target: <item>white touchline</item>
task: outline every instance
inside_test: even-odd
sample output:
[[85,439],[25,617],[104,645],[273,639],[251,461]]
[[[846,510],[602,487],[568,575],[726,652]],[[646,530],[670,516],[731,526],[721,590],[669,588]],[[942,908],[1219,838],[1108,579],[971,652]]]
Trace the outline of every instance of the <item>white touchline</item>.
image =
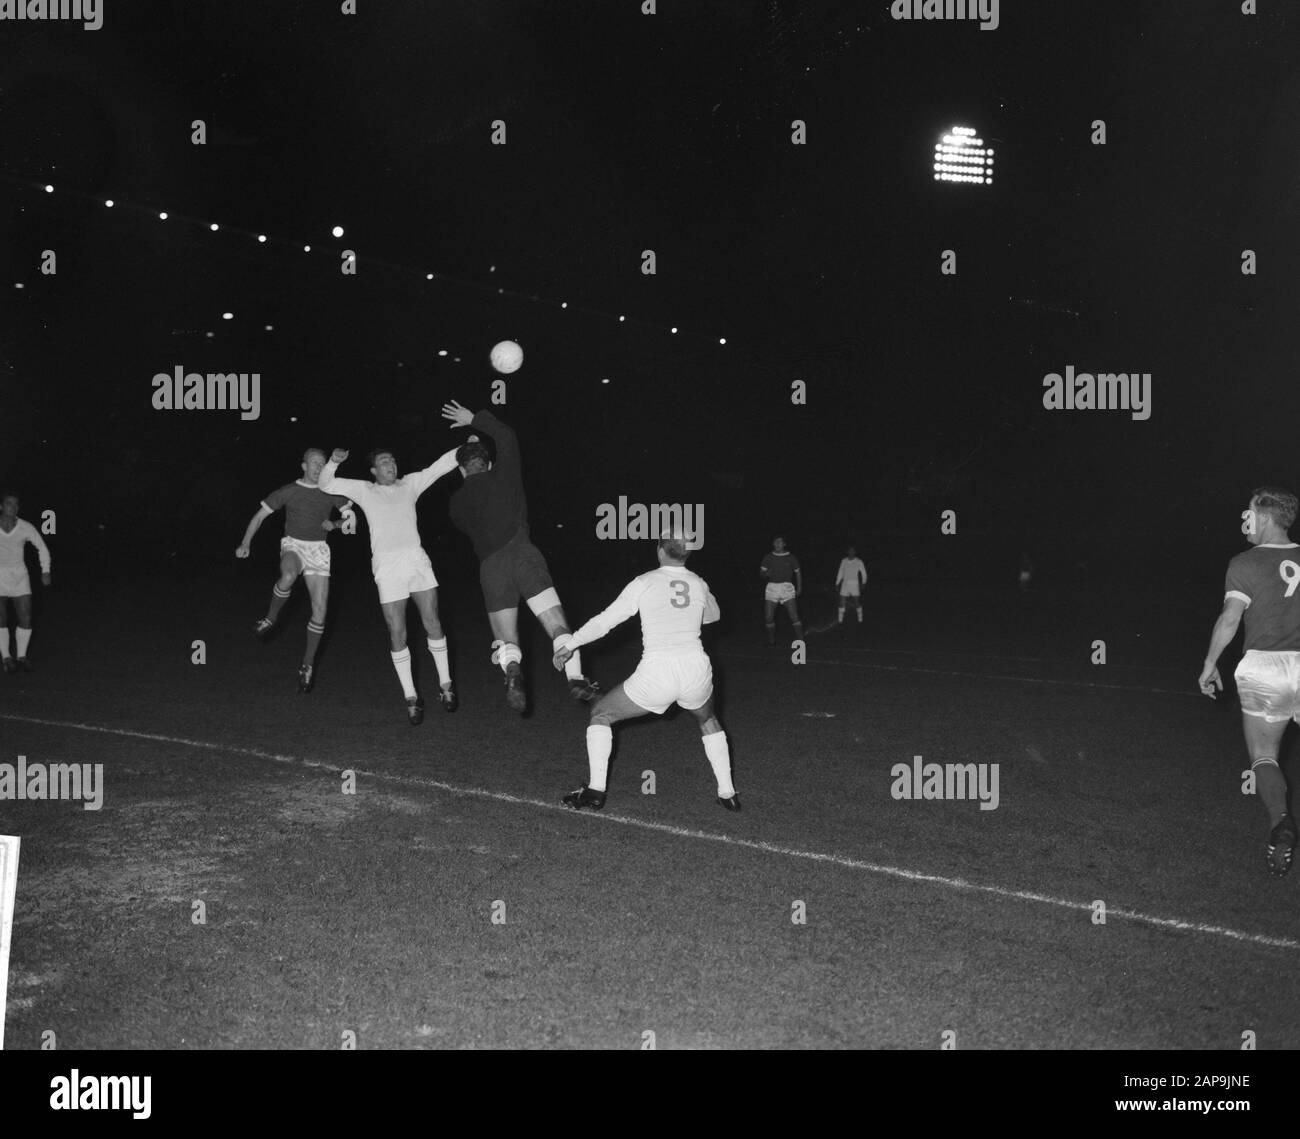
[[[572,816],[801,859],[959,890],[1045,904],[1089,914],[1093,912],[1092,904],[1032,892],[979,883],[859,860],[840,855],[802,850],[773,843],[684,828],[603,812],[579,813],[559,803],[416,777],[374,772],[255,749],[167,735],[72,722],[0,713],[0,720],[78,730],[175,744],[206,750],[244,756],[339,774],[350,769],[358,776],[397,785],[435,789],[446,793],[562,812]],[[1274,948],[1300,950],[1300,941],[1186,920],[1160,917],[1107,905],[1107,918],[1116,917],[1159,928],[1209,934]]]
[[0,1050],[3,1050],[10,947],[15,905],[19,851],[21,843],[19,837],[0,835]]
[[[843,667],[961,677],[974,679],[1104,689],[1141,694],[1162,694],[1204,699],[1199,692],[1102,683],[990,674],[949,670],[875,664],[861,662],[810,658],[805,663]],[[785,658],[729,652],[726,657],[785,664]]]

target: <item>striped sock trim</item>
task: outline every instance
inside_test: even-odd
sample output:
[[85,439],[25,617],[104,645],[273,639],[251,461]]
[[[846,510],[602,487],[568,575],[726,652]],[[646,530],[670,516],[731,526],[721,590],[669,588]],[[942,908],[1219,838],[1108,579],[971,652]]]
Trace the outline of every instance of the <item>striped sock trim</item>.
[[1252,770],[1259,766],[1268,765],[1279,767],[1277,759],[1273,756],[1259,758],[1253,761],[1251,765]]
[[323,634],[324,630],[323,624],[316,624],[315,622],[309,621],[307,627],[308,631],[317,634]]
[[287,599],[291,595],[291,591],[281,591],[278,586],[273,586],[273,594],[278,597]]

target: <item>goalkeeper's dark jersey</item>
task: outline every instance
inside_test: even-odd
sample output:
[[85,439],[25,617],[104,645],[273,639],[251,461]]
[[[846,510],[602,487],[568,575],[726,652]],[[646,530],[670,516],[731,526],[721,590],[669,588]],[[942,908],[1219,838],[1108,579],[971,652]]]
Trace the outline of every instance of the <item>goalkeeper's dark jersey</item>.
[[493,438],[496,445],[496,458],[490,471],[467,476],[462,486],[449,497],[449,515],[456,528],[468,535],[480,562],[502,548],[521,532],[524,540],[528,540],[527,505],[523,485],[519,448],[516,433],[489,412],[483,411],[473,416],[472,427]]

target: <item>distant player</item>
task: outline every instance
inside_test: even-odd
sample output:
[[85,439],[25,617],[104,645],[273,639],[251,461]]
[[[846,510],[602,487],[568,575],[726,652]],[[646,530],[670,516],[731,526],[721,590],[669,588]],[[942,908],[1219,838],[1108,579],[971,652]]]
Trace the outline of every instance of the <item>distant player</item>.
[[775,644],[776,610],[778,605],[783,605],[794,629],[796,639],[803,640],[803,628],[798,615],[796,600],[802,593],[802,573],[797,557],[787,551],[785,537],[778,536],[773,539],[773,548],[762,560],[760,571],[765,581],[765,621],[768,644]]
[[315,660],[326,620],[331,559],[326,535],[338,527],[329,517],[337,507],[341,512],[351,509],[352,503],[344,496],[327,494],[319,489],[319,479],[327,458],[323,449],[311,448],[305,452],[301,466],[303,477],[279,488],[263,500],[248,525],[235,557],[242,559],[249,558],[251,541],[265,520],[276,510],[285,509],[285,531],[280,543],[280,575],[274,587],[267,614],[255,623],[254,632],[264,637],[275,625],[296,581],[302,576],[311,601],[311,615],[307,627],[306,649],[298,673],[298,692],[305,695],[313,689]]
[[588,783],[562,798],[563,804],[576,809],[602,809],[606,801],[606,783],[614,723],[651,714],[661,714],[674,702],[692,713],[699,725],[705,752],[717,781],[717,803],[732,812],[742,809],[732,781],[727,737],[714,712],[711,662],[700,641],[701,625],[718,621],[720,610],[705,581],[684,566],[689,553],[682,537],[662,538],[657,545],[658,568],[636,577],[610,606],[581,627],[565,646],[558,647],[553,659],[556,669],[563,667],[577,648],[600,638],[621,623],[639,612],[642,626],[643,655],[633,675],[594,703],[586,736],[589,767]]
[[1024,553],[1021,558],[1018,579],[1018,587],[1021,592],[1025,592],[1029,589],[1032,579],[1034,567],[1028,553]]
[[1297,515],[1297,496],[1273,485],[1256,489],[1243,516],[1243,528],[1253,548],[1233,557],[1227,569],[1223,610],[1216,621],[1198,683],[1201,691],[1212,699],[1223,686],[1217,667],[1218,658],[1233,639],[1244,614],[1244,654],[1235,672],[1245,738],[1260,800],[1268,812],[1271,829],[1267,844],[1268,869],[1277,876],[1289,871],[1298,834],[1294,818],[1288,811],[1288,786],[1278,763],[1279,747],[1289,721],[1300,720],[1300,547],[1287,534]]
[[[18,517],[20,501],[16,494],[6,493],[0,501],[0,658],[5,672],[10,673],[20,669],[29,673],[32,668],[28,656],[28,649],[32,633],[32,590],[24,556],[26,543],[36,547],[40,563],[42,585],[51,586],[51,555],[38,530],[30,523]],[[9,604],[11,600],[16,614],[16,661],[11,654],[8,621]]]
[[864,562],[858,558],[854,547],[850,546],[847,550],[846,555],[840,562],[835,583],[839,593],[838,615],[837,622],[843,625],[847,606],[852,605],[855,609],[859,626],[863,621],[863,613],[861,601],[861,590],[868,580],[868,575]]
[[377,448],[368,455],[373,482],[336,477],[337,466],[347,459],[349,451],[336,448],[319,476],[323,491],[346,494],[364,511],[369,527],[372,552],[372,568],[390,638],[391,657],[405,696],[409,723],[414,727],[423,722],[424,706],[415,689],[407,640],[406,613],[408,600],[413,601],[421,618],[440,681],[440,703],[445,712],[454,712],[459,705],[450,676],[447,642],[440,624],[437,601],[437,580],[426,551],[422,548],[417,526],[416,503],[420,495],[439,478],[456,469],[456,451],[449,451],[424,470],[399,478],[397,460],[391,451]]
[[[443,417],[457,427],[471,427],[492,437],[496,445],[495,463],[484,445],[473,437],[454,453],[465,482],[449,498],[449,513],[453,524],[470,538],[480,562],[480,581],[493,637],[492,660],[503,670],[508,707],[520,714],[526,710],[527,698],[522,679],[518,607],[524,599],[557,649],[572,634],[557,592],[554,588],[544,556],[530,540],[519,445],[515,431],[486,410],[475,414],[454,400],[443,406]],[[582,673],[580,654],[573,653],[564,668],[572,697],[590,703],[600,689]]]

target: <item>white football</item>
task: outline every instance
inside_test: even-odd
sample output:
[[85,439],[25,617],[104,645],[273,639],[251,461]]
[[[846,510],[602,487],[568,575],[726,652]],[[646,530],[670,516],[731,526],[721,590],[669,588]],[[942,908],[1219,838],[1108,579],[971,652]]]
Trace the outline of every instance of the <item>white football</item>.
[[507,340],[495,345],[491,350],[490,359],[492,367],[498,372],[507,374],[512,373],[519,369],[523,361],[523,351],[519,344],[513,341]]

